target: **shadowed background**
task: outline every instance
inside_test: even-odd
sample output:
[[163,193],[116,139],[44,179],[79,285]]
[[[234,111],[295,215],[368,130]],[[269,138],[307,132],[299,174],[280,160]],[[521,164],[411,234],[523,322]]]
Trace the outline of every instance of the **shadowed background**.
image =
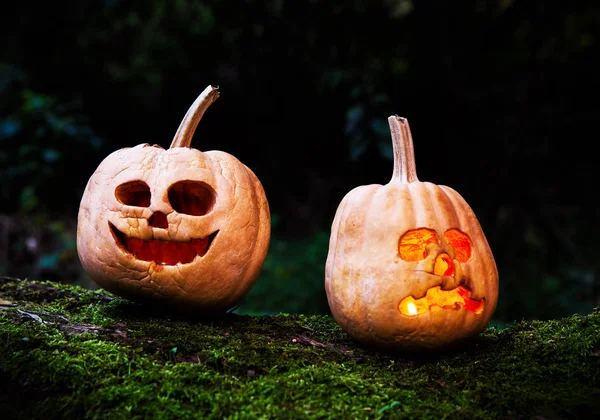
[[494,253],[500,273],[500,298],[494,321],[500,324],[520,319],[546,319],[587,312],[600,303],[599,259],[595,159],[592,151],[600,115],[598,80],[600,8],[593,2],[512,1],[414,2],[409,0],[303,1],[83,1],[66,0],[56,5],[25,1],[4,6],[0,19],[0,180],[0,274],[94,286],[82,270],[75,249],[76,217],[84,185],[102,159],[116,149],[146,142],[168,147],[188,107],[208,84],[218,85],[221,95],[202,118],[192,145],[201,151],[222,150],[232,154],[252,169],[264,185],[274,221],[271,247],[260,278],[238,311],[248,313],[294,312],[329,313],[323,286],[330,226],[339,201],[355,186],[388,182],[392,174],[391,145],[387,117],[395,113],[410,120],[419,179],[455,188],[475,210]]

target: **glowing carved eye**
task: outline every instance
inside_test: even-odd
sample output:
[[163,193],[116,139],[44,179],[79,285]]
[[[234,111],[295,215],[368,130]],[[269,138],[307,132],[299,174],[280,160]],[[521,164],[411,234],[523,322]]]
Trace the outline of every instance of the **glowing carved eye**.
[[132,181],[119,185],[115,190],[115,196],[119,202],[126,205],[140,207],[147,207],[150,205],[151,197],[150,189],[145,182],[138,180],[136,181]]
[[168,197],[170,203],[174,210],[180,213],[196,216],[201,216],[205,215],[212,210],[215,202],[215,191],[210,187],[202,182],[194,181],[178,181],[169,188]]
[[430,229],[424,228],[419,228],[407,232],[400,238],[398,248],[400,258],[406,261],[418,261],[424,259],[427,255],[426,246],[430,243],[437,243],[438,240],[436,232]]
[[458,261],[463,262],[467,262],[471,259],[472,255],[472,243],[469,237],[463,232],[457,229],[449,229],[444,235],[446,242],[452,246],[455,252],[455,257]]

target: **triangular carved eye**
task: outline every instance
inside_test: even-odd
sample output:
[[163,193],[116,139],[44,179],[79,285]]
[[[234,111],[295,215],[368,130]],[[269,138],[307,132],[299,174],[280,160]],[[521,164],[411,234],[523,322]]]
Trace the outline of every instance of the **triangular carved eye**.
[[467,262],[471,259],[472,255],[473,246],[471,241],[467,234],[457,229],[453,229],[446,230],[444,237],[447,243],[452,246],[455,252],[455,257],[457,261],[463,262]]
[[425,228],[419,228],[407,232],[399,239],[398,249],[400,258],[406,261],[418,261],[427,257],[427,253],[426,246],[430,243],[438,243],[438,238],[436,232],[433,230]]

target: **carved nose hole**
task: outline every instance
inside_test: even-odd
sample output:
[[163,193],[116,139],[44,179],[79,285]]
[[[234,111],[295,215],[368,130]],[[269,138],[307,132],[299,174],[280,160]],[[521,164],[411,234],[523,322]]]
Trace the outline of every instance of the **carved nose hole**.
[[448,254],[442,253],[437,256],[435,261],[434,268],[434,274],[440,276],[450,276],[454,275],[454,264],[452,260]]
[[148,222],[151,227],[160,228],[164,229],[168,228],[168,224],[167,217],[164,213],[160,212],[156,212],[149,218]]

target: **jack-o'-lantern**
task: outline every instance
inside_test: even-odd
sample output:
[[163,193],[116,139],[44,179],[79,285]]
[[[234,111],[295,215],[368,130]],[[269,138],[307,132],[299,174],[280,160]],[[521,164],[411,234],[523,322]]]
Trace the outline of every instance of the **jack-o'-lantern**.
[[193,134],[206,109],[220,94],[214,86],[208,86],[193,103],[180,125],[169,149],[143,144],[115,151],[104,159],[88,181],[81,202],[78,217],[77,251],[83,267],[93,281],[105,289],[123,297],[143,301],[152,300],[201,314],[223,313],[236,305],[251,289],[263,265],[270,239],[270,211],[263,187],[254,173],[234,156],[221,151],[202,152],[190,147]]
[[478,220],[467,202],[453,188],[417,180],[412,137],[407,120],[396,115],[388,118],[392,136],[394,155],[394,171],[390,183],[359,186],[348,192],[339,205],[332,226],[326,266],[325,286],[330,309],[336,321],[350,336],[363,343],[384,349],[403,350],[437,349],[458,344],[482,331],[489,322],[496,308],[498,293],[498,272],[492,252]]

